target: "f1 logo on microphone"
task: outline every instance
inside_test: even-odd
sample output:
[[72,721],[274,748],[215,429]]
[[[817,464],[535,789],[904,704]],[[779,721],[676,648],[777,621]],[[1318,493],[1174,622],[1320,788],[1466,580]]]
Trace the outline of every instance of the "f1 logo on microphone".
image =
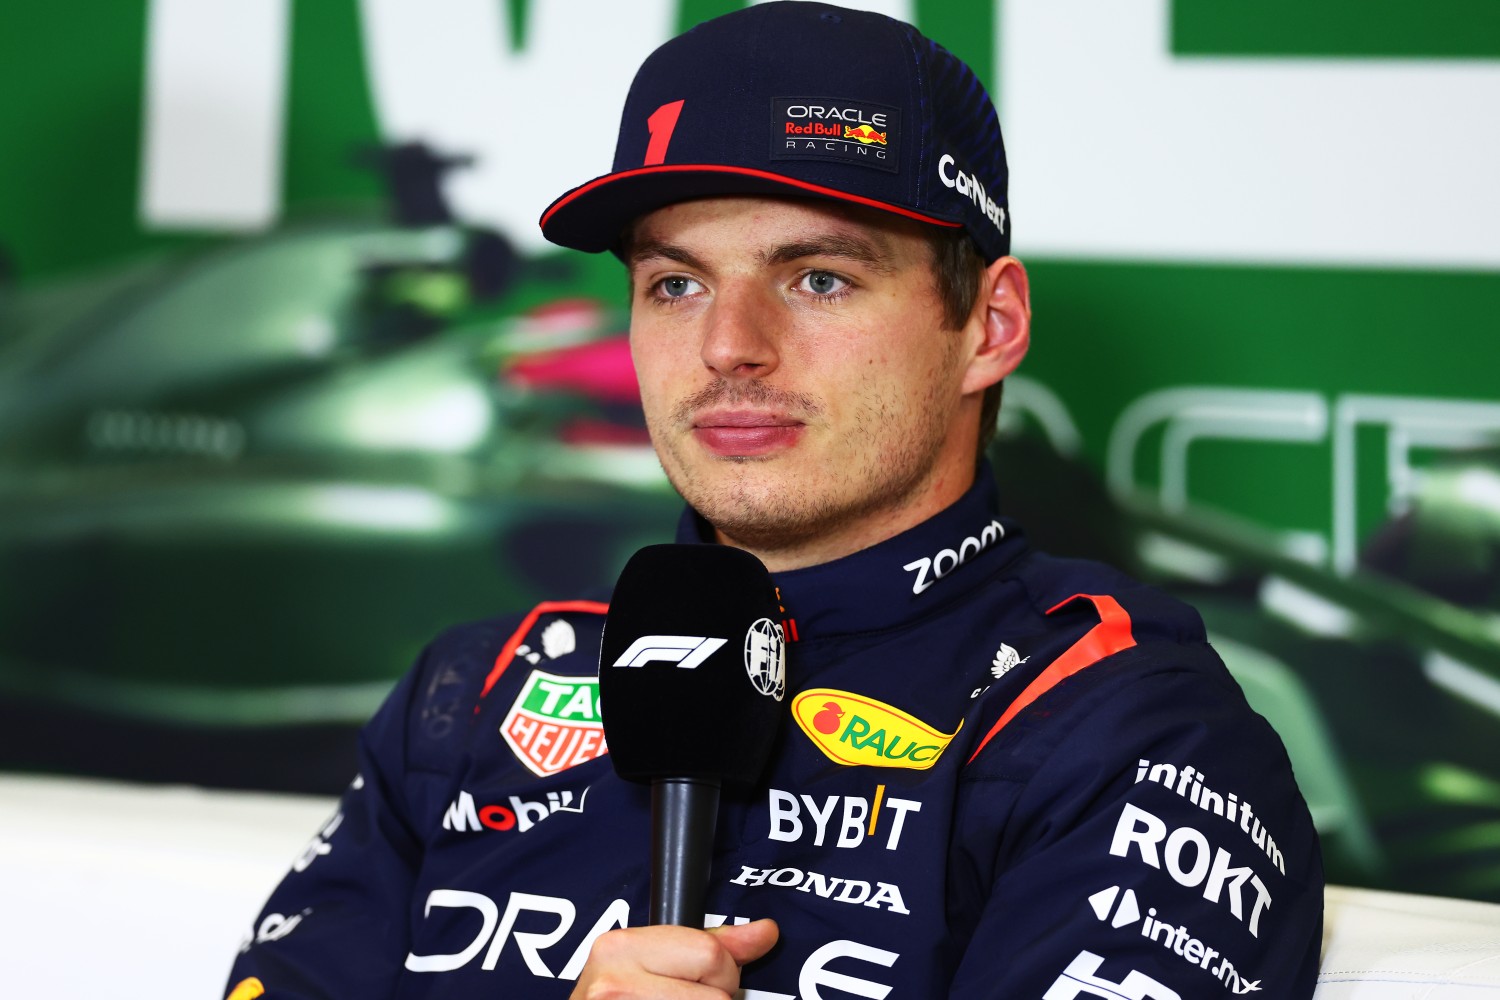
[[639,667],[649,662],[658,661],[675,662],[682,669],[694,669],[725,644],[727,640],[719,638],[672,635],[653,635],[642,637],[633,642],[614,663],[614,667]]

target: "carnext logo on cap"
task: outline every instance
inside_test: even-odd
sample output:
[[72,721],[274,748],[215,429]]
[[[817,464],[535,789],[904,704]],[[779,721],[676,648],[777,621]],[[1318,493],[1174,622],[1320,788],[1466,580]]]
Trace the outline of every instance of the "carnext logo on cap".
[[892,172],[898,172],[899,109],[869,102],[830,98],[779,98],[772,98],[770,153],[771,160],[829,159],[869,166]]
[[1005,234],[1006,216],[1006,209],[988,196],[985,186],[973,175],[957,168],[955,158],[946,152],[938,161],[938,171],[940,179],[945,186],[955,189],[958,193],[970,199],[998,230],[1001,234]]

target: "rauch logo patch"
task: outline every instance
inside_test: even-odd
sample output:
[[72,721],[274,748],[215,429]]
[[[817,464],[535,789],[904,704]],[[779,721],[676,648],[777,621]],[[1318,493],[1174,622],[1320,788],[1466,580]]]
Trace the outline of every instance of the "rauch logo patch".
[[502,736],[515,754],[532,772],[545,777],[597,758],[607,753],[598,697],[599,684],[596,678],[558,675],[535,670],[529,677],[507,714],[501,726]]
[[923,769],[932,767],[958,731],[945,734],[897,708],[867,697],[833,689],[810,689],[793,698],[792,712],[798,726],[828,758],[840,764]]

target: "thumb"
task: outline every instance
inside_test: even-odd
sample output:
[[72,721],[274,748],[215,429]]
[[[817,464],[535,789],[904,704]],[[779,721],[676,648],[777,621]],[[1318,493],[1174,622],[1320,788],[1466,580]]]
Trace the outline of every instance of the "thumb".
[[772,919],[764,918],[742,925],[723,925],[710,931],[728,951],[738,965],[742,966],[763,956],[775,945],[779,937],[778,925]]

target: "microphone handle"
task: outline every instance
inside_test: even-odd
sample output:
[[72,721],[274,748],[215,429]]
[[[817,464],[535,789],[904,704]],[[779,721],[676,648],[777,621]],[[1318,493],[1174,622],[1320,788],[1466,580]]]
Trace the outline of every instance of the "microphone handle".
[[652,857],[649,923],[703,928],[705,898],[711,864],[720,793],[720,780],[701,778],[657,778],[652,782]]

